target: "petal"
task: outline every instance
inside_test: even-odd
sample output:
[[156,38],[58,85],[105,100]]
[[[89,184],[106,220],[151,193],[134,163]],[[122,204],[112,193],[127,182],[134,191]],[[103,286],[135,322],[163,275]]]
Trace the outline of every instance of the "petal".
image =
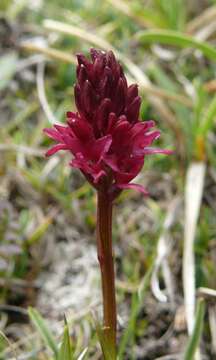
[[105,171],[102,169],[101,165],[97,164],[93,164],[91,163],[82,156],[82,154],[77,154],[77,157],[70,162],[70,165],[75,168],[79,168],[83,173],[87,175],[91,175],[92,178],[94,183],[98,183],[98,182],[102,176],[106,175]]
[[83,104],[82,99],[80,86],[77,83],[74,88],[74,93],[75,101],[77,109],[80,114],[83,114]]
[[112,139],[111,135],[107,135],[97,140],[91,145],[91,149],[89,149],[89,153],[93,160],[99,161],[103,159],[105,154],[107,153],[111,145],[112,141]]
[[93,178],[94,183],[97,184],[99,182],[100,178],[106,175],[105,171],[104,170],[100,170],[97,172],[95,172],[91,174]]
[[135,137],[134,138],[133,151],[133,155],[136,156],[141,156],[145,154],[145,149],[150,145],[151,145],[154,140],[159,138],[160,137],[160,133],[159,131],[155,131],[150,133],[144,134],[139,134]]
[[162,154],[169,155],[174,153],[174,151],[173,150],[165,149],[156,148],[150,147],[145,147],[143,150],[144,155],[155,154]]
[[74,118],[75,116],[75,118],[79,115],[76,113],[71,111],[67,111],[66,114],[67,119]]
[[72,128],[73,132],[77,137],[78,138],[83,141],[90,141],[93,137],[93,131],[89,123],[88,122],[83,120],[77,116],[76,117],[70,118],[68,123],[69,123],[70,128]]
[[105,98],[101,103],[97,111],[96,120],[97,125],[98,129],[104,133],[105,133],[107,128],[108,118],[111,108],[111,106],[112,104],[110,99],[109,98]]
[[94,111],[97,104],[97,95],[94,90],[92,85],[89,80],[86,80],[83,87],[82,96],[83,101],[82,101],[86,115],[87,113],[90,118],[92,114],[93,116],[93,111]]
[[114,153],[113,155],[112,153],[111,157],[110,155],[106,155],[103,159],[106,164],[114,171],[116,172],[120,172],[120,169],[117,162],[117,158]]
[[94,61],[97,59],[97,58],[102,56],[103,55],[104,57],[104,53],[100,50],[94,49],[96,48],[91,48],[90,50],[90,54],[93,62]]
[[68,148],[66,144],[58,144],[56,145],[55,145],[47,151],[45,155],[48,156],[50,156],[54,154],[60,150],[67,150]]
[[132,84],[128,87],[127,94],[127,104],[129,105],[138,95],[138,88],[137,84]]
[[60,133],[56,130],[52,128],[47,128],[43,129],[43,131],[48,137],[60,142],[62,142],[62,137]]
[[148,195],[149,194],[147,190],[146,191],[145,187],[139,184],[129,183],[131,184],[116,184],[117,187],[121,189],[133,189],[142,193],[145,195]]
[[114,177],[117,183],[119,184],[128,183],[132,180],[138,175],[142,168],[144,163],[144,157],[140,157],[138,158],[126,158],[121,161],[120,160],[119,170],[114,173]]
[[144,121],[142,122],[140,121],[134,124],[132,130],[132,137],[133,137],[140,133],[144,134],[145,133],[151,128],[155,126],[155,122],[152,120],[148,120],[150,121]]
[[95,58],[93,66],[93,72],[94,78],[100,80],[101,75],[102,75],[105,63],[105,59],[103,55],[104,54],[100,54]]
[[108,123],[107,131],[108,133],[112,133],[112,132],[114,129],[116,122],[117,124],[118,119],[116,115],[115,116],[115,112],[114,114],[113,112],[109,114]]
[[131,129],[131,125],[128,121],[124,120],[123,119],[124,116],[119,117],[122,119],[117,122],[112,134],[113,138],[113,140],[117,143],[118,147],[121,147],[123,141],[126,142],[130,141],[130,135],[129,130]]
[[111,70],[107,65],[104,69],[104,71],[103,75],[104,79],[103,78],[100,82],[101,91],[100,89],[101,94],[101,98],[110,98],[112,94],[113,90],[113,80],[114,82],[113,75]]
[[65,141],[68,148],[75,156],[77,153],[81,153],[82,154],[85,150],[85,145],[77,138],[65,137]]
[[79,53],[75,56],[77,56],[78,64],[81,65],[83,64],[87,69],[88,70],[92,65],[84,55],[80,53]]
[[118,64],[114,55],[112,51],[111,50],[107,52],[106,57],[107,63],[109,67],[110,67],[113,72],[118,72],[118,70],[116,69],[118,66]]
[[54,124],[54,127],[59,133],[64,134],[67,129],[67,127],[62,125],[56,124]]
[[85,66],[82,63],[80,66],[79,65],[77,69],[78,75],[77,73],[78,82],[81,87],[83,86],[85,81],[87,80],[88,76]]
[[138,119],[141,103],[141,99],[138,95],[133,101],[127,108],[126,111],[126,115],[127,117],[129,122],[134,123],[138,121]]
[[127,92],[126,86],[122,78],[120,78],[118,82],[117,88],[114,91],[112,98],[112,102],[114,106],[114,110],[117,115],[119,116],[122,112],[123,108],[124,109],[126,101],[126,90]]

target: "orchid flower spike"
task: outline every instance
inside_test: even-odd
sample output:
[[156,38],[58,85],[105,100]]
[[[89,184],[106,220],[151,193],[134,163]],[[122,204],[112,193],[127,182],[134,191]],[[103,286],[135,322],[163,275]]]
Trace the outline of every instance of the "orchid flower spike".
[[57,142],[47,153],[47,157],[61,150],[68,150],[73,156],[69,166],[80,169],[86,178],[97,190],[104,189],[109,192],[111,197],[115,198],[123,189],[133,188],[146,194],[146,190],[142,185],[130,183],[142,169],[146,155],[160,153],[170,155],[171,151],[151,147],[152,142],[160,137],[160,131],[151,129],[155,126],[154,121],[140,121],[139,115],[141,99],[138,93],[138,86],[134,84],[128,86],[122,67],[116,59],[112,51],[107,52],[90,49],[91,61],[83,55],[78,53],[77,80],[74,90],[75,94],[76,112],[67,111],[67,125],[63,126],[55,124],[53,128],[43,129],[46,134]]

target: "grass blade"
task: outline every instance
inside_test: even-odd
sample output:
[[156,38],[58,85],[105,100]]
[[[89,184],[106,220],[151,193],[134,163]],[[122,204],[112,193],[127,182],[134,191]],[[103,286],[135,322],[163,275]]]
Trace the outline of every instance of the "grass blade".
[[195,323],[194,329],[192,334],[190,338],[189,339],[186,349],[184,357],[184,360],[193,360],[198,347],[198,346],[202,331],[204,319],[205,307],[204,300],[202,299],[201,298],[198,302],[196,314]]
[[160,30],[150,31],[146,30],[148,31],[143,31],[139,32],[136,34],[136,38],[141,41],[141,43],[159,43],[167,45],[172,45],[177,46],[183,48],[187,48],[189,47],[200,50],[205,56],[211,60],[212,60],[216,61],[216,49],[214,48],[206,42],[203,42],[196,39],[188,35],[183,34],[179,32],[170,30]]
[[202,135],[204,137],[206,136],[209,130],[211,130],[212,126],[213,126],[216,115],[216,97],[215,95],[213,99],[210,103],[204,117],[198,130],[198,134]]
[[85,348],[81,353],[78,358],[77,360],[83,360],[85,357],[88,351],[88,348]]
[[191,163],[187,173],[185,189],[185,221],[184,238],[183,261],[183,278],[184,298],[188,333],[191,334],[193,330],[194,326],[195,298],[195,269],[194,246],[195,237],[198,218],[200,210],[201,202],[203,193],[206,165],[204,162]]
[[58,360],[72,360],[74,359],[72,349],[71,339],[70,337],[68,325],[65,319],[65,326],[64,330],[63,339],[58,355]]
[[1,57],[0,62],[0,90],[2,90],[6,88],[16,71],[17,61],[17,56],[16,54],[12,52]]
[[37,310],[32,308],[29,308],[28,311],[30,317],[35,326],[43,339],[45,344],[52,350],[54,354],[56,359],[57,359],[58,353],[58,347],[57,347],[55,339],[44,320]]

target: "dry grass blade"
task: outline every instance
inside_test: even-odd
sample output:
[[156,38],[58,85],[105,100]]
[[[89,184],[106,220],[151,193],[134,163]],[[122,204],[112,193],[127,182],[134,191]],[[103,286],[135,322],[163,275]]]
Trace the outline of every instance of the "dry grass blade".
[[196,18],[189,22],[186,29],[187,33],[192,34],[198,30],[200,30],[201,27],[205,26],[210,23],[215,21],[216,13],[216,7],[215,5],[208,8],[200,15],[196,17]]
[[208,310],[209,324],[211,335],[212,342],[211,347],[212,345],[212,351],[215,356],[216,354],[216,305],[210,305]]
[[196,231],[197,224],[201,203],[203,192],[206,167],[205,163],[201,162],[197,163],[192,163],[189,168],[187,172],[185,190],[185,220],[184,239],[183,262],[183,278],[184,298],[187,324],[188,332],[191,336],[193,330],[195,317],[195,268],[194,247],[194,243]]
[[215,300],[216,298],[216,290],[204,287],[200,287],[199,289],[198,287],[197,295],[204,298],[208,300],[208,299],[211,300]]
[[111,45],[104,39],[91,32],[84,29],[79,28],[78,26],[74,26],[70,24],[68,24],[50,19],[46,19],[43,23],[44,27],[49,30],[55,31],[69,35],[72,35],[82,39],[96,45],[103,49],[108,49],[115,51],[114,47]]
[[35,54],[27,58],[23,59],[19,61],[16,68],[16,72],[20,72],[31,66],[36,65],[39,63],[44,61],[45,59],[45,57],[41,54]]
[[151,288],[154,295],[159,301],[163,302],[167,302],[168,298],[160,288],[158,274],[161,266],[165,284],[166,289],[169,299],[173,305],[175,300],[174,294],[175,292],[171,271],[167,259],[171,249],[169,230],[176,220],[181,202],[179,198],[175,198],[171,203],[165,220],[162,233],[158,241],[157,250],[157,256],[154,265],[151,282]]
[[214,21],[215,22],[211,22],[204,27],[202,28],[194,34],[194,39],[195,37],[198,41],[202,41],[203,42],[208,40],[216,31],[216,22]]
[[111,4],[111,5],[115,7],[126,15],[129,16],[131,16],[131,13],[129,5],[124,1],[120,0],[107,0],[107,2]]
[[204,84],[204,88],[207,92],[211,93],[214,93],[216,90],[216,79],[211,79],[213,80],[208,81],[205,83]]
[[46,97],[45,87],[44,80],[45,66],[45,62],[44,62],[37,64],[37,85],[38,95],[41,105],[46,116],[48,120],[51,124],[56,123],[57,123],[57,120],[54,114],[51,109]]
[[27,41],[20,43],[20,47],[25,50],[34,52],[38,52],[48,57],[49,58],[58,60],[63,61],[67,63],[71,63],[76,64],[76,58],[72,55],[67,53],[53,48],[41,46],[41,45]]
[[155,95],[163,99],[164,99],[177,102],[186,106],[186,107],[193,108],[193,102],[187,97],[183,95],[178,94],[174,94],[166,91],[160,88],[153,85],[149,86],[147,86],[141,85],[141,89],[144,91],[148,92],[150,94]]
[[0,152],[11,151],[20,152],[26,155],[31,156],[44,157],[45,151],[44,149],[31,148],[31,147],[23,145],[9,144],[0,144]]

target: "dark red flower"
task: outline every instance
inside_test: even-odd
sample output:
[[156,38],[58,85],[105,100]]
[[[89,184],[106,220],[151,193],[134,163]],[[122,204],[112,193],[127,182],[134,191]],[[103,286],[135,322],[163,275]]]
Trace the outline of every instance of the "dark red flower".
[[57,142],[46,154],[50,156],[60,150],[68,150],[74,155],[69,165],[80,169],[87,179],[95,188],[106,187],[113,194],[117,194],[121,189],[134,188],[144,193],[147,191],[140,185],[130,183],[140,172],[144,163],[145,155],[157,153],[170,154],[171,150],[164,150],[150,147],[153,141],[160,137],[160,132],[156,130],[152,131],[151,128],[155,125],[153,121],[139,121],[139,114],[141,99],[138,94],[138,88],[136,84],[128,86],[122,67],[117,61],[112,51],[106,52],[90,49],[91,61],[81,54],[77,55],[78,62],[77,71],[77,82],[75,86],[75,101],[78,112],[67,112],[67,126],[54,125],[54,128],[44,129],[45,133]]

